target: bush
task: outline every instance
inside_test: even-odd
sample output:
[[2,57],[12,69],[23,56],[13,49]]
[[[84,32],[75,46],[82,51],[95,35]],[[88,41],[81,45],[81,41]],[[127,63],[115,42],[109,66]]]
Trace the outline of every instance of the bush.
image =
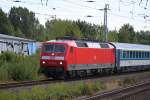
[[13,53],[7,52],[5,54],[5,52],[0,55],[1,58],[0,59],[1,66],[0,67],[0,80],[6,80],[11,79],[19,81],[22,80],[29,80],[38,79],[39,62],[39,55],[37,54],[30,56],[19,56]]
[[3,67],[0,67],[0,79],[1,81],[5,81],[9,80],[9,77],[7,69]]
[[0,56],[0,60],[2,64],[2,62],[5,63],[10,62],[14,62],[16,59],[17,55],[15,53],[11,52],[3,52]]

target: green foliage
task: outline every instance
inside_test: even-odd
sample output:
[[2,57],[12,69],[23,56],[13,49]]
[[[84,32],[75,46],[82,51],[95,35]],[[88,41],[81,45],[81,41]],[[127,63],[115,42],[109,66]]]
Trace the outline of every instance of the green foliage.
[[50,98],[54,98],[60,100],[62,98],[68,98],[70,94],[70,90],[71,91],[69,87],[68,89],[68,84],[62,83],[55,83],[57,84],[49,85],[48,89],[48,93]]
[[135,84],[137,81],[135,78],[125,78],[124,80],[120,82],[120,85],[124,87],[128,86],[129,85]]
[[1,91],[0,92],[0,100],[17,100],[17,95],[15,93],[9,92],[5,91],[7,92]]
[[46,34],[49,34],[47,35],[48,37],[46,38],[51,39],[55,39],[57,37],[69,36],[79,38],[83,37],[82,36],[81,32],[78,26],[74,23],[70,21],[60,20],[54,20],[52,21],[47,21],[45,25],[46,25]]
[[73,22],[78,25],[82,33],[84,38],[87,38],[93,40],[98,40],[102,41],[103,40],[102,36],[103,32],[103,27],[98,25],[94,25],[93,23],[93,25],[84,21],[83,21],[77,20],[79,21]]
[[0,81],[5,81],[9,80],[9,76],[7,68],[3,67],[5,66],[1,67],[0,65]]
[[137,32],[136,35],[136,43],[146,44],[150,44],[150,31],[147,31],[143,32],[145,31],[139,31],[141,32]]
[[0,33],[3,34],[13,35],[14,29],[10,21],[7,17],[7,15],[3,12],[1,8],[0,9]]
[[133,43],[135,39],[135,33],[134,29],[131,25],[127,24],[125,24],[120,28],[119,33],[119,42]]
[[3,62],[14,62],[17,56],[17,55],[11,52],[3,52],[0,56],[0,60]]
[[15,31],[16,30],[19,28],[25,36],[29,37],[33,37],[30,35],[32,35],[34,31],[33,32],[34,26],[35,20],[36,22],[35,16],[33,12],[28,12],[30,11],[26,8],[18,7],[19,8],[13,7],[12,7],[9,14],[9,18],[14,27]]
[[[27,90],[22,90],[20,91],[19,91],[18,95],[17,93],[18,100],[32,100],[31,96],[32,96],[30,92]],[[43,100],[42,98],[41,100]],[[34,99],[33,98],[33,100],[34,100]]]
[[10,79],[17,80],[27,80],[38,79],[39,62],[39,57],[36,53],[36,55],[28,56],[17,56],[16,54],[9,52],[5,52],[0,55],[0,63],[1,61],[0,70],[0,80],[6,80]]
[[46,39],[45,29],[43,25],[39,24],[37,24],[36,26],[35,33],[37,33],[33,35],[34,39],[38,41],[42,41]]
[[20,37],[25,37],[25,36],[19,28],[17,28],[15,32],[15,36]]
[[47,96],[47,92],[45,88],[44,90],[44,88],[39,86],[34,86],[36,87],[33,87],[31,91],[32,93],[31,100],[46,100]]
[[[56,19],[49,21],[48,19],[45,24],[45,27],[39,23],[38,19],[35,18],[35,13],[31,11],[30,12],[27,8],[17,7],[12,7],[7,18],[7,16],[0,8],[0,33],[5,34],[17,36],[19,37],[30,38],[34,39],[38,41],[43,41],[47,40],[54,39],[57,37],[72,36],[70,37],[80,38],[84,38],[94,40],[104,41],[104,36],[103,32],[104,28],[103,25],[97,25],[88,23],[84,21],[79,21],[81,20],[75,21],[66,20]],[[115,30],[109,31],[108,37],[108,41],[111,42],[120,42],[133,43],[150,44],[150,31],[145,31],[135,32],[133,26],[132,26],[129,24],[125,24],[119,29],[119,33]]]
[[40,86],[35,86],[30,90],[20,90],[20,91],[13,94],[9,94],[9,92],[0,92],[0,99],[1,100],[1,98],[3,98],[3,94],[5,96],[3,100],[9,100],[11,99],[9,99],[10,95],[14,97],[15,98],[11,100],[69,100],[70,100],[79,96],[84,95],[89,95],[93,94],[93,93],[98,91],[101,90],[101,85],[103,85],[98,82],[77,82],[75,83],[69,83],[71,84],[65,83],[60,83],[50,84],[47,88]]
[[108,41],[113,42],[117,42],[118,40],[118,35],[117,31],[110,31],[108,35]]

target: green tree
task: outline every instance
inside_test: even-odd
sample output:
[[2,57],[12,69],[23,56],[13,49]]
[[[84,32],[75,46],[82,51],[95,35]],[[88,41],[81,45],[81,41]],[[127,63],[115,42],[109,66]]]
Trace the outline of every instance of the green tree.
[[146,44],[150,44],[150,31],[139,31],[141,32],[136,32],[136,35],[137,43]]
[[53,20],[51,21],[47,21],[45,25],[46,27],[46,34],[48,35],[46,35],[48,39],[55,39],[57,37],[69,36],[77,38],[81,38],[82,36],[81,32],[78,26],[74,23],[70,21],[66,20]]
[[108,41],[111,42],[117,42],[118,40],[118,35],[117,31],[110,31],[108,35]]
[[127,24],[125,24],[120,28],[118,36],[119,38],[119,42],[123,42],[132,43],[135,41],[135,33],[134,29],[131,25]]
[[32,11],[31,13],[27,8],[17,7],[19,8],[14,7],[12,8],[11,9],[9,14],[9,18],[14,27],[15,31],[18,31],[19,29],[21,30],[20,35],[21,33],[22,32],[26,37],[30,38],[33,38],[34,36],[37,23],[37,18],[36,20],[35,15]]
[[79,27],[81,31],[83,34],[84,38],[93,39],[91,40],[95,39],[93,40],[98,40],[102,41],[103,37],[102,35],[103,31],[103,26],[101,26],[93,24],[87,23],[88,22],[78,20],[78,21],[75,22]]
[[35,39],[39,41],[43,41],[45,38],[46,37],[45,30],[44,26],[40,24],[37,24],[36,27],[35,33],[36,33],[34,37],[35,37]]
[[14,35],[18,37],[25,37],[21,30],[18,28],[17,28]]
[[7,16],[2,10],[1,8],[0,11],[0,33],[2,34],[13,35],[14,31],[14,29],[10,21],[7,17]]

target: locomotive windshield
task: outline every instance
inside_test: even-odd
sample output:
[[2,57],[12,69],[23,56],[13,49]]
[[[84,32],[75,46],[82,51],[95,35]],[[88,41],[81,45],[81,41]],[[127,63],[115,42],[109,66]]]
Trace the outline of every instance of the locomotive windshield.
[[47,52],[56,52],[63,53],[65,50],[65,46],[60,44],[46,44],[42,47],[44,47],[44,50],[42,51]]

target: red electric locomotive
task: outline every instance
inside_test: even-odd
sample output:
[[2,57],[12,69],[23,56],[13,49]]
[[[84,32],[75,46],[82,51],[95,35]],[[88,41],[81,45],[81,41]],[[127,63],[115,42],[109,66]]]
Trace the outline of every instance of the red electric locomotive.
[[79,40],[51,40],[53,41],[48,41],[43,43],[42,48],[40,61],[41,71],[47,76],[52,77],[71,76],[69,77],[78,76],[83,76],[89,74],[105,72],[112,72],[115,66],[115,50],[113,46],[111,44],[107,43],[103,43]]

